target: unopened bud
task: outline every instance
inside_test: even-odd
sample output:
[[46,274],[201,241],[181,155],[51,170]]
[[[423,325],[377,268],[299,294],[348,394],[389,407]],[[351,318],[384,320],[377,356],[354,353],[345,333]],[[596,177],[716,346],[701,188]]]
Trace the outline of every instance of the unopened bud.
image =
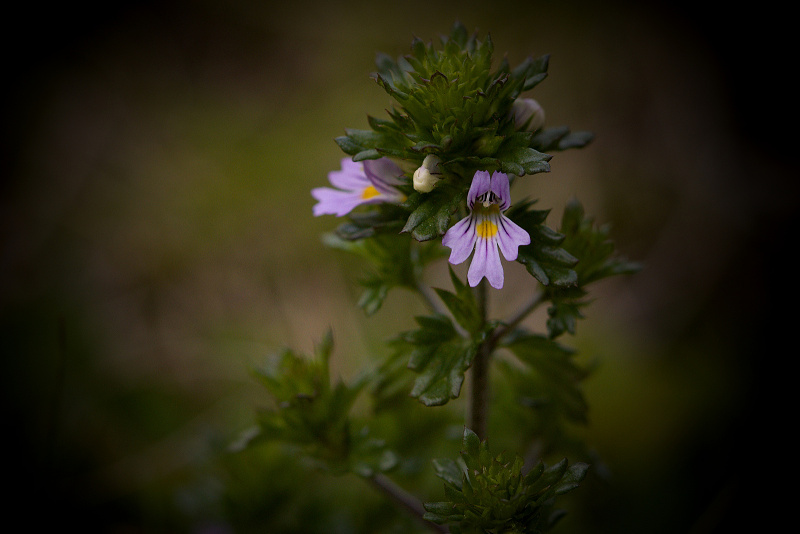
[[535,132],[544,126],[545,120],[545,113],[543,108],[536,100],[529,98],[520,98],[515,100],[512,106],[512,112],[517,129]]
[[429,153],[423,161],[422,165],[413,173],[413,185],[414,189],[420,192],[425,193],[432,191],[436,184],[441,178],[441,173],[439,167],[439,158]]

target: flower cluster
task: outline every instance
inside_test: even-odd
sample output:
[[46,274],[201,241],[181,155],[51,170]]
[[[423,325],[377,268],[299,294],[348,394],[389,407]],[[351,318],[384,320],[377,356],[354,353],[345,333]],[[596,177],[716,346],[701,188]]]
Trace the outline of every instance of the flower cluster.
[[[479,170],[474,175],[467,197],[467,203],[470,213],[450,228],[443,237],[442,244],[451,249],[450,264],[461,264],[475,251],[468,273],[468,282],[474,288],[485,276],[491,286],[497,289],[503,288],[504,274],[500,259],[500,251],[508,262],[517,259],[518,247],[530,244],[530,237],[528,233],[503,214],[510,207],[510,183],[507,175],[500,172],[491,173]],[[394,186],[401,185],[402,171],[392,160],[385,158],[356,163],[345,157],[341,162],[342,170],[329,173],[329,181],[338,189],[318,188],[312,190],[312,194],[319,202],[312,208],[315,216],[326,214],[344,216],[359,206],[384,202],[400,203],[405,200],[405,195]],[[414,174],[413,182],[415,189],[427,192],[431,191],[439,179],[438,161],[430,155]]]

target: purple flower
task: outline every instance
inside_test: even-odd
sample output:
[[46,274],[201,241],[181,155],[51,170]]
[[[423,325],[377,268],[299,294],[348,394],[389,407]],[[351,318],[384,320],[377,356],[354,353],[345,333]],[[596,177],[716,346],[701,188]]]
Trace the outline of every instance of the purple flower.
[[503,287],[504,277],[498,247],[509,262],[517,258],[519,246],[527,245],[531,242],[529,234],[503,214],[510,206],[510,187],[507,175],[496,171],[491,175],[486,171],[476,171],[468,195],[467,202],[471,213],[448,230],[442,240],[443,245],[451,248],[450,263],[459,264],[466,260],[474,249],[475,253],[468,272],[468,281],[470,286],[475,287],[484,276],[494,288],[499,289]]
[[344,216],[358,206],[365,204],[374,204],[382,202],[388,202],[399,203],[405,201],[405,195],[394,187],[402,182],[398,179],[404,174],[402,170],[393,162],[387,158],[354,162],[349,158],[343,158],[341,162],[341,170],[329,172],[328,177],[331,184],[338,189],[323,187],[313,189],[310,194],[319,201],[313,208],[313,214],[317,216],[327,214],[339,216]]

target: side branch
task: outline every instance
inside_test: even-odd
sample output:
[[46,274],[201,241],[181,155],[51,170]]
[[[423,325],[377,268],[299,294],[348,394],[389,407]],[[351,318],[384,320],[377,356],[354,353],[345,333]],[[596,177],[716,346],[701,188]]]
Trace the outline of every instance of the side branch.
[[387,496],[394,502],[413,516],[422,524],[433,531],[446,534],[449,533],[449,529],[445,526],[434,523],[424,519],[425,511],[420,501],[398,486],[386,476],[379,473],[368,479],[372,486],[376,488]]
[[539,306],[544,302],[544,292],[538,289],[528,302],[502,325],[497,327],[492,333],[488,340],[492,350],[502,338],[510,332]]

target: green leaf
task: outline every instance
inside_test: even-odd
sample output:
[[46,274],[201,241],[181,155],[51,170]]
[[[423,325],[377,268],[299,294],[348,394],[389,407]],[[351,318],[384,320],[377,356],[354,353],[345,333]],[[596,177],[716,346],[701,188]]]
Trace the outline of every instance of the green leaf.
[[572,148],[582,148],[589,144],[594,138],[594,134],[586,131],[576,132],[570,133],[560,139],[556,147],[557,150],[566,150]]
[[421,328],[403,333],[395,342],[396,349],[408,357],[408,367],[418,373],[410,395],[428,406],[440,406],[459,396],[465,373],[469,367],[476,351],[475,343],[459,336],[449,318],[438,314],[432,316],[415,318]]
[[447,458],[445,459],[434,459],[433,463],[437,476],[455,487],[461,487],[463,473],[462,469],[457,462],[452,459]]
[[[579,423],[586,423],[588,407],[581,387],[589,372],[576,364],[574,360],[575,351],[539,334],[521,334],[505,345],[526,367],[521,368],[509,365],[501,366],[505,373],[509,383],[509,389],[515,392],[518,402],[541,413],[546,412],[556,417]],[[530,414],[523,413],[522,418],[530,420]]]
[[553,487],[556,495],[561,495],[570,491],[578,487],[585,478],[589,469],[589,465],[585,463],[575,463],[569,467],[561,478]]
[[577,325],[577,320],[584,317],[580,309],[587,306],[588,302],[583,302],[571,300],[564,300],[556,299],[548,309],[547,329],[550,338],[554,339],[567,332],[573,335],[576,333]]
[[578,279],[574,267],[579,260],[559,245],[565,237],[557,233],[543,224],[549,211],[531,210],[532,201],[525,201],[512,207],[506,214],[512,220],[528,232],[531,238],[531,244],[519,247],[517,261],[525,265],[528,272],[532,275],[544,286],[567,287],[576,285]]
[[357,397],[367,382],[359,378],[349,385],[343,382],[331,383],[329,365],[333,349],[332,335],[329,331],[315,348],[315,358],[310,358],[286,349],[268,358],[264,365],[253,372],[265,387],[273,401],[273,407],[258,413],[256,430],[252,430],[236,444],[240,448],[268,441],[283,442],[318,466],[336,474],[349,472],[368,477],[394,467],[398,459],[383,441],[371,436],[366,428],[357,433],[352,432],[353,421],[350,412]]
[[424,241],[436,238],[444,234],[450,226],[450,218],[466,197],[467,191],[442,182],[441,182],[429,193],[423,194],[417,193],[411,196],[408,202],[409,206],[415,206],[402,231],[410,234],[418,241]]
[[529,145],[542,152],[562,151],[572,148],[582,148],[588,145],[595,138],[593,133],[585,131],[571,132],[567,126],[560,126],[545,128],[535,134]]
[[550,168],[548,161],[553,157],[540,152],[530,147],[520,147],[519,146],[506,149],[502,149],[496,156],[500,162],[500,167],[502,172],[519,176],[536,174],[542,172],[549,172]]
[[[480,468],[481,446],[481,441],[475,432],[465,426],[462,443],[462,451],[461,455],[469,469],[476,470]],[[483,449],[485,450],[486,446],[484,445]]]
[[448,264],[451,281],[456,292],[452,293],[443,289],[438,288],[434,288],[437,293],[453,316],[457,323],[476,338],[485,325],[478,307],[473,291],[457,277],[452,268]]
[[587,286],[600,280],[613,276],[634,274],[642,268],[638,263],[631,262],[615,254],[613,244],[609,238],[609,226],[596,227],[592,218],[585,217],[583,206],[575,199],[571,199],[566,206],[561,223],[561,231],[564,236],[562,247],[572,255],[580,259],[574,267],[576,279],[573,287],[550,287],[547,293],[552,304],[548,310],[549,317],[547,325],[550,337],[554,338],[566,332],[575,334],[577,321],[583,317],[579,310],[588,303],[582,299],[588,294]]

